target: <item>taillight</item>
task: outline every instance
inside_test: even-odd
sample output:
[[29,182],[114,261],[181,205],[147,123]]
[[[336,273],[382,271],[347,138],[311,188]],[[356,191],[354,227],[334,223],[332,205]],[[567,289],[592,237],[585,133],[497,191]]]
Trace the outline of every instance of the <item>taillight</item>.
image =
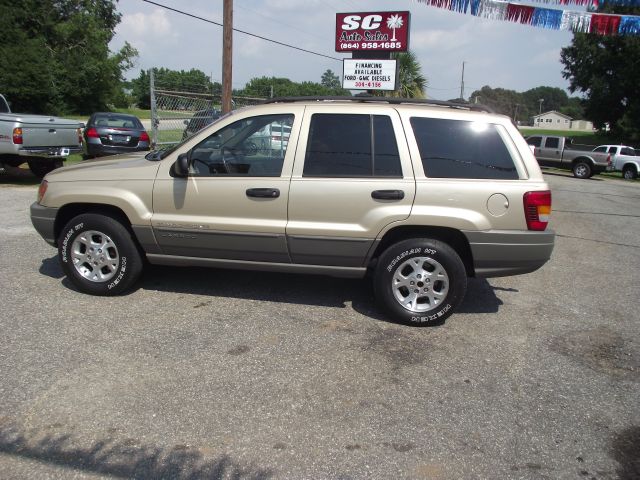
[[611,154],[609,154],[607,158],[607,165],[610,167],[612,164]]
[[529,230],[540,231],[545,230],[548,224],[551,211],[551,191],[535,191],[533,192],[526,192],[523,197],[523,202],[527,226]]
[[78,139],[78,143],[81,144],[82,144],[83,141],[82,130],[83,129],[79,128],[77,130]]
[[87,130],[86,131],[86,136],[90,138],[99,138],[100,136],[95,128],[92,127]]
[[146,142],[150,142],[150,138],[146,131],[143,131],[140,136],[139,139],[139,141]]
[[38,190],[37,197],[37,203],[40,204],[46,192],[48,186],[48,182],[45,180],[43,180],[40,185]]
[[13,131],[13,144],[23,144],[23,132],[22,128],[14,128]]

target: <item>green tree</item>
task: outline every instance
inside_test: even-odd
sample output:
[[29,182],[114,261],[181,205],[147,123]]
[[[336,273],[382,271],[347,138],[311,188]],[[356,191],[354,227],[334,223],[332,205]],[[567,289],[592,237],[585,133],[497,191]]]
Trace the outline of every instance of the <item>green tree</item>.
[[585,114],[583,102],[579,97],[569,97],[569,103],[565,106],[561,107],[560,112],[571,117],[573,119],[585,119]]
[[[575,33],[571,44],[561,50],[561,61],[564,65],[563,76],[570,81],[570,91],[584,93],[585,118],[592,121],[597,128],[602,128],[606,125],[610,126],[611,135],[632,142],[640,142],[640,88],[638,88],[638,77],[640,62],[640,37],[632,35],[604,36],[593,34]],[[610,6],[607,2],[602,2],[600,12],[636,15],[640,14],[640,7]]]
[[391,58],[397,60],[398,76],[398,82],[396,90],[392,92],[386,92],[386,96],[406,98],[426,98],[425,90],[428,84],[426,77],[421,72],[421,67],[415,54],[410,51],[406,52],[399,52],[393,53]]
[[473,91],[469,99],[473,103],[479,103],[487,106],[491,108],[497,113],[503,114],[515,119],[515,118],[522,119],[527,118],[528,113],[524,105],[524,99],[522,94],[513,90],[498,88],[492,88],[489,86],[484,86],[479,90]]
[[565,90],[556,87],[540,86],[526,91],[522,93],[522,99],[527,109],[530,116],[536,115],[540,113],[540,106],[543,112],[554,110],[559,112],[569,104],[569,98]]
[[[206,74],[199,69],[183,70],[178,71],[165,68],[155,68],[154,73],[155,89],[160,89],[183,92],[202,93],[209,93],[215,95],[219,95],[222,90],[222,85],[218,82],[212,82]],[[150,109],[150,70],[141,70],[139,76],[130,82],[133,97],[136,103],[139,108]]]
[[291,96],[346,96],[350,95],[348,91],[338,87],[328,87],[320,83],[310,82],[294,82],[287,78],[269,77],[252,78],[242,90],[237,93],[240,95],[266,98],[270,96],[272,91],[274,97]]
[[327,69],[323,74],[321,78],[321,84],[326,87],[332,89],[340,89],[341,87],[340,77],[336,74],[330,69]]
[[0,53],[4,66],[0,71],[0,90],[8,96],[16,111],[43,113],[64,113],[68,112],[87,113],[105,108],[121,95],[121,84],[124,71],[131,67],[137,52],[128,42],[117,52],[111,52],[108,47],[120,18],[114,0],[26,0],[19,2],[0,0]]

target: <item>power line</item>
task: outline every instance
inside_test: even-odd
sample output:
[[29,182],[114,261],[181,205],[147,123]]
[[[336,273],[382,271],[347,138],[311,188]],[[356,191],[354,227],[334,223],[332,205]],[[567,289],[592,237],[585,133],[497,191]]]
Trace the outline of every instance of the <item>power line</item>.
[[[261,36],[235,28],[233,28],[234,31],[270,42],[276,44],[304,52],[342,62],[341,58],[334,57],[298,47]],[[222,23],[217,22],[192,14],[168,6],[149,0],[142,0],[143,2],[155,5],[162,8],[196,19],[222,27]]]
[[317,39],[322,38],[317,35],[310,34],[308,31],[301,29],[281,21],[277,20],[270,16],[266,15],[259,11],[243,5],[239,4],[235,4],[235,7],[238,8],[250,11],[271,21],[285,26],[290,29],[295,30],[304,34],[312,37]]

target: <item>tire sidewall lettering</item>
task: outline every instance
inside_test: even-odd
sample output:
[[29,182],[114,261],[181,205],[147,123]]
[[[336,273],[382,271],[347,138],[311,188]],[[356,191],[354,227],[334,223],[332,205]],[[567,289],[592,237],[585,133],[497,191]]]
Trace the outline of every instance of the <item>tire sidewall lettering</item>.
[[402,252],[393,259],[391,261],[386,267],[386,270],[390,273],[396,265],[404,259],[411,256],[421,254],[433,256],[438,254],[437,250],[429,248],[417,247]]
[[61,247],[61,257],[63,263],[68,263],[68,256],[69,242],[74,235],[75,234],[84,228],[84,223],[80,223],[69,229],[65,235]]
[[418,323],[431,322],[439,319],[453,307],[448,303],[442,307],[439,311],[431,315],[419,316],[412,316],[410,321]]
[[106,286],[110,290],[120,283],[124,277],[126,273],[127,269],[127,258],[126,256],[122,256],[120,260],[120,268],[119,273],[115,280],[114,280]]

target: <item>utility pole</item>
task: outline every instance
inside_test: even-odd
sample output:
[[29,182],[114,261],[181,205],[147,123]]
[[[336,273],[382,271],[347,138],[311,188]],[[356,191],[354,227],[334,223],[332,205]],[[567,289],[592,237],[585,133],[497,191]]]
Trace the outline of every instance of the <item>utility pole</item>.
[[232,107],[231,96],[232,98],[232,49],[233,27],[233,0],[224,0],[223,7],[223,51],[222,80],[222,112],[227,113],[231,111]]
[[542,104],[544,101],[544,99],[542,98],[540,99],[539,100],[539,114],[541,114],[542,108]]
[[462,73],[461,82],[460,99],[463,100],[464,98],[464,77],[465,61],[463,61],[462,64]]

